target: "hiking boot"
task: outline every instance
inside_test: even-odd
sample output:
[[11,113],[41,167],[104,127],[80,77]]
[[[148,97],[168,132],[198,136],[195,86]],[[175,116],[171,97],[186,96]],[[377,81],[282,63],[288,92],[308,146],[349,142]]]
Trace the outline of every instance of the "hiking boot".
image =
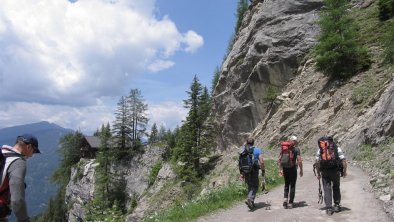
[[326,209],[326,214],[330,216],[334,214],[332,213],[334,213],[332,208],[330,207]]
[[341,210],[341,206],[339,204],[335,204],[334,209],[333,208],[334,212],[340,212]]
[[285,198],[283,202],[283,205],[284,209],[287,209],[288,205],[287,198]]
[[293,203],[289,203],[287,206],[287,209],[292,209],[293,207]]
[[249,199],[248,198],[245,202],[245,203],[248,207],[251,211],[254,207],[254,206],[253,202]]

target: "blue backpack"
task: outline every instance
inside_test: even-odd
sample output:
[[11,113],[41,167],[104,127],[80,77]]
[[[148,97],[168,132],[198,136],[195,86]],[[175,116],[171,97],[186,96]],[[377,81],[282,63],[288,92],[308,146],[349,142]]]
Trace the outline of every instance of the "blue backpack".
[[249,145],[244,145],[239,152],[239,169],[241,174],[248,174],[252,172],[257,165],[256,162],[258,161],[254,156],[254,147],[250,147]]

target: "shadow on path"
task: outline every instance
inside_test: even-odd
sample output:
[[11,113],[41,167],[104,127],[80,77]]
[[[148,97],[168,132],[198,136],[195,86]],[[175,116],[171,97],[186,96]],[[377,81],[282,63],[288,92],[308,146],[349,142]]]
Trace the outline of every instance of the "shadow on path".
[[293,204],[293,208],[299,208],[309,206],[305,201],[301,201],[299,202],[294,202]]
[[255,208],[254,206],[253,210],[249,210],[252,212],[259,209],[266,208],[264,209],[269,210],[271,208],[271,204],[269,203],[261,202],[257,202],[259,203],[255,203]]
[[[351,209],[346,207],[341,206],[341,210],[338,212],[337,213],[343,212],[346,211],[351,211]],[[325,207],[321,207],[320,210],[325,210],[328,208],[324,206]]]

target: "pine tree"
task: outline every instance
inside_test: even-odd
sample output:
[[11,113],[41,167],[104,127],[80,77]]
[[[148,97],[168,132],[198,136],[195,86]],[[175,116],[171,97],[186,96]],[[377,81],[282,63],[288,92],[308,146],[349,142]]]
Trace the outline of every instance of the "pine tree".
[[185,180],[191,182],[201,174],[200,169],[200,158],[206,155],[208,150],[207,139],[207,129],[205,124],[209,115],[210,107],[210,98],[207,87],[202,87],[196,75],[193,79],[189,92],[187,92],[189,96],[184,102],[185,108],[189,109],[187,117],[179,131],[179,135],[177,136],[176,145],[172,150],[172,158],[177,161],[184,163],[184,165],[180,170],[181,177]]
[[167,131],[165,135],[166,135],[165,138],[166,143],[170,149],[175,147],[176,143],[176,138],[178,137],[179,133],[179,127],[177,126],[172,132],[169,128]]
[[158,135],[158,140],[160,141],[164,141],[166,136],[166,129],[164,125],[160,125]]
[[136,89],[132,89],[129,94],[127,98],[127,102],[130,109],[130,127],[132,130],[131,135],[130,135],[134,145],[134,150],[135,148],[136,150],[141,138],[145,135],[146,127],[146,126],[148,122],[147,113],[146,113],[148,108],[146,103],[145,104],[140,90]]
[[56,169],[52,176],[51,180],[61,186],[63,185],[67,185],[70,179],[71,169],[75,164],[79,162],[81,155],[80,148],[81,150],[82,144],[83,134],[78,131],[74,133],[69,133],[60,138],[59,143],[59,149],[60,163],[58,169]]
[[188,125],[184,128],[189,131],[187,134],[188,141],[184,141],[186,142],[187,149],[190,149],[189,153],[190,159],[188,159],[193,161],[192,165],[194,166],[194,170],[198,172],[199,166],[199,144],[201,125],[202,127],[200,112],[199,114],[200,97],[202,88],[196,75],[194,78],[189,92],[187,92],[190,98],[184,101],[185,108],[189,108],[189,112],[187,118],[186,116],[186,121],[185,125]]
[[131,155],[140,148],[141,141],[140,140],[144,135],[145,137],[146,126],[148,122],[147,113],[147,104],[145,104],[142,96],[140,90],[136,89],[131,89],[127,97],[122,96],[120,100],[117,105],[117,109],[115,113],[115,121],[113,125],[113,132],[116,150],[116,156],[120,159],[124,158]]
[[109,186],[111,178],[110,179],[111,174],[110,170],[111,162],[113,161],[110,156],[110,150],[111,132],[109,124],[106,126],[102,125],[100,133],[99,132],[100,138],[100,145],[97,157],[95,162],[99,163],[96,169],[96,178],[97,184],[95,192],[95,196],[101,200],[104,203],[108,202]]
[[171,155],[171,151],[176,145],[176,140],[177,134],[179,130],[179,129],[177,126],[173,132],[169,129],[162,134],[164,134],[161,141],[165,143],[165,152],[163,155],[163,159],[167,160],[170,159]]
[[220,76],[220,71],[219,67],[216,67],[214,72],[214,76],[212,80],[211,91],[211,95],[215,94],[214,93],[214,91],[219,80]]
[[158,141],[158,131],[156,123],[153,123],[151,130],[151,131],[149,139],[149,143],[152,144]]
[[128,151],[131,147],[131,140],[130,135],[132,131],[130,127],[129,120],[129,115],[130,111],[127,102],[126,97],[122,96],[119,101],[117,105],[117,109],[115,113],[115,120],[113,124],[113,128],[112,131],[114,139],[114,156],[115,156],[119,159],[127,155],[127,149]]
[[333,77],[344,78],[354,75],[358,72],[369,67],[370,62],[366,48],[359,45],[358,41],[358,34],[356,31],[355,24],[350,17],[348,11],[348,0],[325,0],[325,7],[321,15],[319,22],[321,30],[318,43],[315,49],[316,55],[316,66],[318,70]]
[[109,123],[105,127],[103,124],[99,133],[100,139],[100,146],[96,161],[98,164],[95,170],[95,177],[96,181],[95,184],[94,199],[84,206],[87,212],[85,220],[89,221],[108,221],[109,215],[112,220],[115,216],[118,218],[123,218],[124,205],[126,196],[124,192],[126,186],[118,187],[119,181],[117,178],[123,178],[123,175],[119,175],[115,172],[110,170],[113,162],[113,157],[110,155],[111,151],[111,131]]
[[215,136],[212,119],[209,119],[210,115],[211,107],[211,98],[208,92],[208,91],[207,87],[204,87],[201,95],[199,99],[199,124],[198,147],[198,156],[201,157],[205,156],[210,153],[211,148],[214,143],[214,134]]
[[237,12],[236,17],[237,15],[237,21],[235,29],[235,33],[239,33],[238,32],[241,26],[243,18],[245,13],[248,9],[249,3],[248,5],[248,0],[239,0],[238,3],[237,8]]

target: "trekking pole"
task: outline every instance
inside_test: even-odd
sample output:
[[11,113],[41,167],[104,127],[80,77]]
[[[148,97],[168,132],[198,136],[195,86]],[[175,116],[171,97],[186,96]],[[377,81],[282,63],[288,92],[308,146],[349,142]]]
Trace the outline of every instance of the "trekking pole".
[[318,203],[321,204],[323,203],[323,197],[322,192],[320,178],[319,181],[319,192],[318,190],[319,194],[319,198]]
[[[323,197],[322,192],[320,179],[317,181],[319,181],[318,194],[319,198],[318,203],[321,204],[323,203]],[[315,176],[317,176],[316,171],[316,164],[318,163],[314,163],[313,166],[313,171]]]
[[261,190],[262,192],[266,190],[266,183],[265,174],[262,178],[262,189]]

